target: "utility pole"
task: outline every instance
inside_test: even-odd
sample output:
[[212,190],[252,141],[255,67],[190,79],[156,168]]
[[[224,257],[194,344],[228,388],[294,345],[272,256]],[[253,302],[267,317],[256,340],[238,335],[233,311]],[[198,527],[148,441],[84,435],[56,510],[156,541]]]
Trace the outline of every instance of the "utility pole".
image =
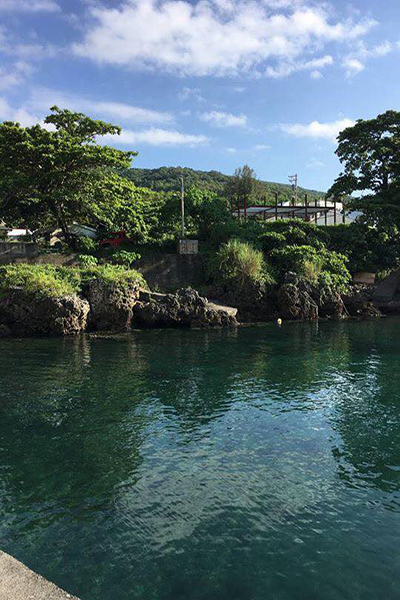
[[296,174],[288,177],[289,181],[292,185],[292,189],[294,192],[294,202],[295,206],[297,204],[298,190],[298,175]]
[[185,239],[185,199],[184,180],[183,176],[181,176],[181,239]]

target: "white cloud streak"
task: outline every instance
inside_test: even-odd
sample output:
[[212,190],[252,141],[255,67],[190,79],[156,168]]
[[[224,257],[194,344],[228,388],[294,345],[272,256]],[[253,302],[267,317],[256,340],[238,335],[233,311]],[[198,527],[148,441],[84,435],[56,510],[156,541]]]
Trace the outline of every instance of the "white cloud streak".
[[49,102],[71,110],[80,111],[105,118],[109,118],[113,119],[117,122],[134,123],[148,123],[163,124],[172,123],[174,119],[173,115],[167,112],[163,112],[113,101],[97,101],[67,93],[63,93],[45,88],[37,88],[32,91],[32,96],[28,105],[37,111],[48,111],[49,107]]
[[156,146],[180,146],[195,147],[205,145],[210,142],[206,136],[200,135],[194,135],[182,133],[175,130],[169,130],[157,128],[151,128],[143,131],[123,130],[120,136],[116,137],[106,135],[103,139],[116,144],[130,145],[145,144]]
[[335,141],[339,133],[346,128],[354,125],[354,121],[347,118],[331,122],[322,123],[318,121],[314,121],[308,124],[281,124],[280,129],[284,132],[294,137],[300,138],[323,139]]
[[361,41],[359,41],[354,50],[343,59],[342,66],[345,69],[347,77],[351,77],[363,71],[366,67],[366,63],[369,59],[382,58],[395,50],[396,46],[387,40],[377,45],[369,48]]
[[332,65],[334,61],[332,55],[325,55],[325,56],[306,61],[292,62],[282,62],[276,67],[268,67],[266,73],[268,76],[276,79],[286,77],[294,72],[303,71],[312,71],[312,73],[318,73],[317,79],[322,76],[320,69],[322,69],[329,65]]
[[[154,146],[169,147],[178,146],[195,147],[209,144],[209,138],[203,135],[195,135],[184,133],[171,129],[151,127],[143,130],[135,131],[131,129],[123,129],[120,136],[104,136],[99,139],[99,143],[109,143],[117,146],[122,145],[134,146],[140,144],[146,144]],[[46,102],[44,98],[44,91],[42,90],[29,102],[27,107],[13,108],[4,97],[0,97],[0,121],[8,120],[20,122],[21,125],[26,127],[39,123],[43,126],[43,115],[48,113],[48,103],[54,104],[55,99],[51,91],[47,90],[48,94]],[[137,109],[145,112],[143,121],[143,113],[139,114],[141,122],[146,122],[149,116],[146,110],[118,103],[97,102],[91,103],[92,107],[96,105],[106,113],[109,109],[115,117],[117,112],[131,120],[137,119]],[[71,110],[80,110],[80,108],[67,105]],[[163,116],[163,113],[156,113]]]
[[240,115],[236,115],[229,113],[218,111],[209,111],[211,112],[206,112],[200,115],[200,119],[204,122],[208,123],[213,126],[226,128],[227,127],[245,127],[248,121],[247,116],[242,114]]
[[291,63],[306,56],[311,60],[314,53],[329,42],[340,42],[344,44],[362,37],[377,23],[368,17],[357,21],[333,19],[325,4],[306,0],[302,2],[271,0],[266,1],[244,0],[198,0],[193,3],[183,0],[125,0],[119,7],[109,8],[96,5],[89,10],[93,20],[82,41],[73,46],[73,51],[78,55],[97,62],[118,65],[134,69],[157,69],[182,75],[202,76],[207,75],[220,76],[244,74],[267,74],[268,61],[273,60],[278,62],[277,70],[282,69],[281,63]]

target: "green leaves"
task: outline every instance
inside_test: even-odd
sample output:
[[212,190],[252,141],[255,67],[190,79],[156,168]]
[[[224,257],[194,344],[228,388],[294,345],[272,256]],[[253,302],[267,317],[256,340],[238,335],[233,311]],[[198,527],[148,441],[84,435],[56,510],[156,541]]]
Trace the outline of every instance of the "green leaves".
[[13,224],[24,223],[34,230],[52,224],[61,227],[68,242],[68,226],[72,221],[82,219],[90,222],[95,216],[93,199],[97,196],[112,203],[121,197],[134,196],[134,187],[118,174],[129,166],[136,152],[125,152],[109,146],[98,144],[98,137],[117,135],[122,131],[118,126],[92,119],[82,114],[60,109],[54,105],[51,114],[44,121],[45,127],[37,125],[23,129],[19,124],[6,122],[0,125],[0,209],[5,220]]
[[339,143],[336,153],[340,161],[344,166],[344,170],[329,191],[328,195],[340,199],[341,196],[350,194],[357,191],[362,191],[376,195],[390,197],[394,190],[399,190],[400,182],[400,112],[388,111],[371,120],[358,120],[354,126],[346,129],[339,134],[338,139]]

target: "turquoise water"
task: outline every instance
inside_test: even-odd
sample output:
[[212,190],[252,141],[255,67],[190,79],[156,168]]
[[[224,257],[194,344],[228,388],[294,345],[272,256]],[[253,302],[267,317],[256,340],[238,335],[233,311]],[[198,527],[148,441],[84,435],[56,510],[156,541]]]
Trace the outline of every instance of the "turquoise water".
[[398,600],[400,585],[400,320],[383,320],[375,322],[270,325],[229,331],[146,331],[115,337],[0,341],[0,547],[83,600]]

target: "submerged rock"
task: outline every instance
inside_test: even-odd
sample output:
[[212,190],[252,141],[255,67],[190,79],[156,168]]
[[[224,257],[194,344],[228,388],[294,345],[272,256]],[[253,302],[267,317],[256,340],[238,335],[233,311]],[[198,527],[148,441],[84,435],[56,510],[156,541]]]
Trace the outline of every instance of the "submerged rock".
[[210,303],[196,291],[191,288],[184,288],[173,294],[163,294],[140,291],[139,300],[134,307],[134,318],[136,323],[143,326],[155,327],[178,326],[216,327],[227,326],[237,326],[235,309],[220,306]]
[[44,334],[57,335],[68,335],[80,333],[86,330],[89,308],[89,303],[85,300],[74,294],[59,297],[30,295],[19,289],[13,289],[0,297],[0,325],[7,328],[12,334],[21,335],[40,335]]

